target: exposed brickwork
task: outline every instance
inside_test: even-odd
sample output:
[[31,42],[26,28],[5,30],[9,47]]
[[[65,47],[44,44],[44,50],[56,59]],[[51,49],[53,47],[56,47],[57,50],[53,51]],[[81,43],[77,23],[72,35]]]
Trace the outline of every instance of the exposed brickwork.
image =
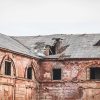
[[[0,52],[0,74],[1,72],[0,77],[0,100],[38,100],[38,83],[35,78],[34,76],[34,72],[36,72],[36,71],[38,68],[39,67],[36,60],[34,59],[33,59],[26,57],[22,56],[7,52],[1,51]],[[11,76],[7,75],[6,76],[4,72],[5,68],[4,70],[5,64],[5,60],[10,61],[12,62],[11,71]],[[32,72],[33,77],[32,80],[30,80],[26,78],[26,74],[25,69],[31,66],[35,68],[35,69],[36,70]]]
[[[90,68],[93,67],[100,67],[100,60],[94,59],[89,59],[69,60],[58,60],[48,60],[46,59],[42,60],[38,60],[23,56],[7,52],[1,51],[0,52],[0,100],[99,100],[100,96],[100,81],[98,81],[90,80]],[[61,68],[61,80],[53,80],[53,68]],[[11,76],[7,75],[5,75],[4,70],[5,65],[4,63],[6,60],[11,61]],[[30,67],[31,65],[33,69],[32,76],[33,74],[32,79],[33,80],[27,79],[26,72],[27,74],[27,68]]]
[[[40,90],[40,100],[99,100],[100,94],[100,85],[99,81],[92,81],[88,78],[90,78],[89,73],[90,73],[88,69],[91,67],[100,67],[100,60],[76,60],[64,61],[66,60],[60,61],[51,61],[45,60],[47,61],[41,61],[41,65],[40,63],[41,69],[41,73],[40,77],[41,81]],[[61,77],[63,78],[60,80],[53,80],[52,77],[52,69],[55,68],[61,68],[62,72]]]

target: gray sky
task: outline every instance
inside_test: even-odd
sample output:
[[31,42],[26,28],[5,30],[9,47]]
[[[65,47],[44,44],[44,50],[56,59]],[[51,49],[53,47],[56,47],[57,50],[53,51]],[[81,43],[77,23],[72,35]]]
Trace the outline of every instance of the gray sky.
[[0,0],[0,33],[2,33],[8,35],[37,35],[56,34],[66,34],[85,33],[100,33],[100,0]]

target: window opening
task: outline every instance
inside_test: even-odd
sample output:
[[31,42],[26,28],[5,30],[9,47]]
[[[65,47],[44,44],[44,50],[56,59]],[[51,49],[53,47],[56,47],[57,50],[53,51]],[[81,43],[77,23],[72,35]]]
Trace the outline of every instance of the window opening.
[[61,69],[53,69],[53,80],[61,80]]
[[7,61],[5,61],[5,75],[11,75],[11,62]]
[[27,77],[28,79],[32,79],[32,67],[29,67],[27,70]]
[[96,67],[94,68],[90,68],[90,79],[99,80],[100,80],[100,68]]

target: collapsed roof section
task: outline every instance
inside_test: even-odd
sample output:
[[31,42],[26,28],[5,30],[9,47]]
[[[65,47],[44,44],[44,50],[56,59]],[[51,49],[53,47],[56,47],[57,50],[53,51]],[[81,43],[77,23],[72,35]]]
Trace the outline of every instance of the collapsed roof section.
[[12,37],[17,40],[27,47],[31,49],[33,51],[35,51],[35,53],[39,53],[46,58],[57,58],[61,57],[68,58],[100,58],[100,47],[98,46],[94,46],[94,44],[96,44],[100,39],[100,34],[85,34],[73,35],[59,34],[59,35],[57,34],[55,35],[38,36],[30,36]]
[[37,59],[40,55],[43,58],[61,58],[59,57],[68,58],[100,58],[100,46],[98,46],[100,38],[100,34],[89,34],[73,35],[69,35],[61,34],[41,36],[18,36],[20,37],[12,36],[8,36],[1,34],[0,35],[0,48],[4,48],[7,49],[24,54],[34,57],[37,57]]
[[93,45],[96,46],[100,46],[100,40],[98,41]]
[[24,37],[26,36],[16,37],[11,37],[15,39],[24,45],[28,48],[30,48],[30,50],[35,52],[35,54],[39,56],[46,57],[50,55],[55,55],[59,54],[65,50],[68,45],[67,46],[63,46],[62,43],[63,38],[60,38],[60,35],[52,36],[48,36],[50,35],[46,36],[32,36]]

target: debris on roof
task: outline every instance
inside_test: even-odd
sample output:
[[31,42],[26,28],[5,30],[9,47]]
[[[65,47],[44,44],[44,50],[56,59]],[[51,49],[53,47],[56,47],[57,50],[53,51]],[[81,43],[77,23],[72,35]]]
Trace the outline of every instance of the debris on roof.
[[[100,34],[94,34],[72,35],[60,34],[41,36],[17,36],[19,37],[13,36],[7,36],[3,34],[0,34],[0,47],[3,48],[17,52],[21,53],[35,57],[42,56],[50,57],[51,58],[59,58],[60,56],[60,55],[64,54],[64,56],[62,57],[69,58],[100,58]],[[49,48],[50,48],[52,52],[54,48],[55,52],[52,53],[55,55],[49,55],[49,54],[46,56],[44,52],[45,52],[49,51],[50,54]],[[68,56],[69,55],[71,56]]]
[[[60,40],[60,44],[61,43],[59,47],[59,49],[56,53],[55,55],[50,55],[46,57],[57,57],[55,58],[60,57],[57,55],[64,53],[66,58],[69,58],[67,57],[72,58],[100,58],[100,47],[96,46],[92,46],[98,41],[96,40],[100,40],[100,34],[86,34],[72,35],[60,34],[57,34],[53,35],[48,35],[35,37],[33,36],[29,37],[31,36],[27,37],[29,36],[24,37],[26,36],[22,37],[12,37],[15,38],[23,44],[29,48],[32,48],[33,52],[34,51],[36,50],[36,46],[37,42],[39,42],[43,48],[40,48],[45,51],[47,47],[48,49],[50,46],[54,46],[55,41],[57,38],[57,41]],[[69,54],[70,56],[70,57],[68,56]]]

